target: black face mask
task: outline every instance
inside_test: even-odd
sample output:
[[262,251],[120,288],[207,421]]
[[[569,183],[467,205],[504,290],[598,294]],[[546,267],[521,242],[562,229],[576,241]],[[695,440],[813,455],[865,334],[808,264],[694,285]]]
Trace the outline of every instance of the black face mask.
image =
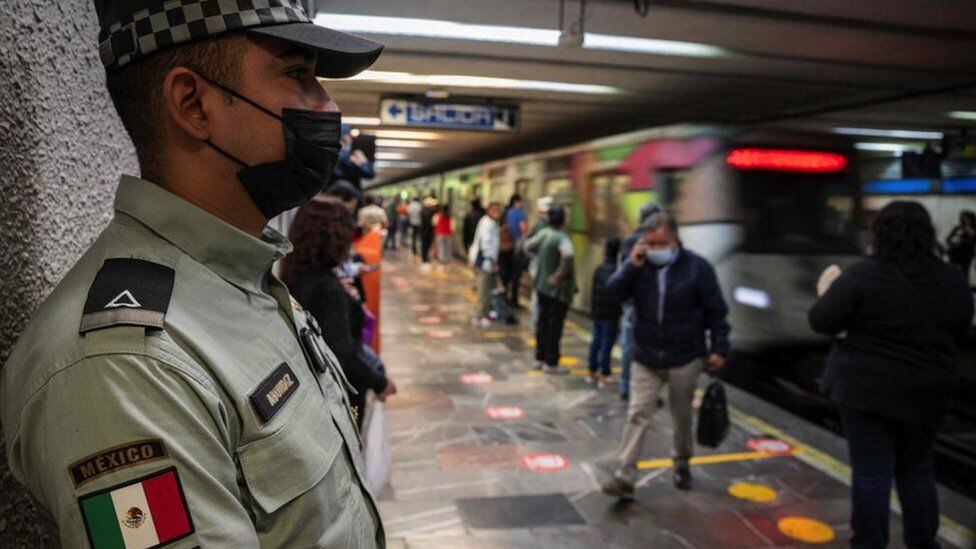
[[305,203],[325,188],[336,163],[340,148],[341,114],[337,112],[325,112],[284,108],[281,116],[220,83],[203,76],[205,80],[280,121],[284,130],[286,151],[284,160],[250,166],[208,140],[204,142],[223,155],[245,168],[236,174],[246,190],[264,216],[270,219],[285,211]]

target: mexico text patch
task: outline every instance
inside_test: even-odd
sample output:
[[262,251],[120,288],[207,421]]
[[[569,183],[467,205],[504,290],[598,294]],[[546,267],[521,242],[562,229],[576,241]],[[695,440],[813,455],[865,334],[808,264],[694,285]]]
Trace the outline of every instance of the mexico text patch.
[[83,496],[78,499],[89,540],[93,549],[145,549],[161,547],[191,535],[195,530],[176,467],[169,467],[146,476]]
[[162,441],[158,439],[145,439],[105,449],[85,457],[71,464],[68,469],[75,488],[79,488],[90,481],[100,477],[126,468],[167,458],[168,454]]
[[159,329],[163,328],[165,316],[174,286],[175,271],[167,266],[143,260],[128,258],[114,258],[106,260],[96,276],[90,288],[84,309],[79,332],[83,334],[89,331],[117,325],[133,325]]
[[265,422],[269,421],[283,407],[286,402],[298,389],[299,381],[287,363],[281,363],[255,390],[249,397],[254,408],[259,417]]

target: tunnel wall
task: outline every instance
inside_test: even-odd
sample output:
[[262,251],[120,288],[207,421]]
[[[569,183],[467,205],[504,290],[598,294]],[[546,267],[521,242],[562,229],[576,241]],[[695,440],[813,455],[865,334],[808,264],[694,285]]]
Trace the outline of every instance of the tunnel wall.
[[[4,4],[0,30],[0,253],[0,365],[7,360],[11,347],[34,311],[111,218],[111,204],[120,172],[137,173],[135,155],[104,88],[104,72],[96,53],[97,24],[91,1],[17,0]],[[35,508],[8,470],[5,456],[0,454],[0,546],[6,549],[43,547],[45,541]]]

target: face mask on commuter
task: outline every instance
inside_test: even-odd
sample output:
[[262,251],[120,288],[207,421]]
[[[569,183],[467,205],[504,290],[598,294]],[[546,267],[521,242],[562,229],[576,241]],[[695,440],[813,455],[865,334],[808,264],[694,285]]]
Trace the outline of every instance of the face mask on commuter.
[[652,265],[659,266],[667,265],[673,262],[677,256],[677,249],[671,247],[658,250],[648,249],[645,253],[646,258]]
[[285,211],[303,204],[322,191],[327,183],[338,158],[340,147],[341,114],[336,112],[325,112],[285,108],[281,116],[227,87],[204,76],[207,81],[281,122],[285,137],[285,158],[280,161],[258,164],[250,166],[208,140],[204,142],[223,155],[245,167],[236,175],[258,208],[266,218],[270,219]]

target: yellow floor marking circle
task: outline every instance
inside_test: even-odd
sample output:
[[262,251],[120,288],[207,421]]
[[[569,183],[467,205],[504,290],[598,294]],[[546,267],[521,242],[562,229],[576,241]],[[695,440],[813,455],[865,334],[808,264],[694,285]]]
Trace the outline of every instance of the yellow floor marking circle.
[[569,356],[564,356],[560,358],[559,363],[561,365],[570,367],[575,366],[579,363],[579,359],[575,357]]
[[746,482],[739,482],[731,485],[728,489],[728,493],[734,497],[754,502],[765,503],[772,501],[776,498],[777,494],[775,490],[767,486],[759,484]]
[[812,519],[800,517],[786,517],[778,521],[778,527],[781,532],[788,537],[795,540],[810,544],[823,544],[831,542],[835,539],[835,534],[833,529],[829,526],[819,521]]

